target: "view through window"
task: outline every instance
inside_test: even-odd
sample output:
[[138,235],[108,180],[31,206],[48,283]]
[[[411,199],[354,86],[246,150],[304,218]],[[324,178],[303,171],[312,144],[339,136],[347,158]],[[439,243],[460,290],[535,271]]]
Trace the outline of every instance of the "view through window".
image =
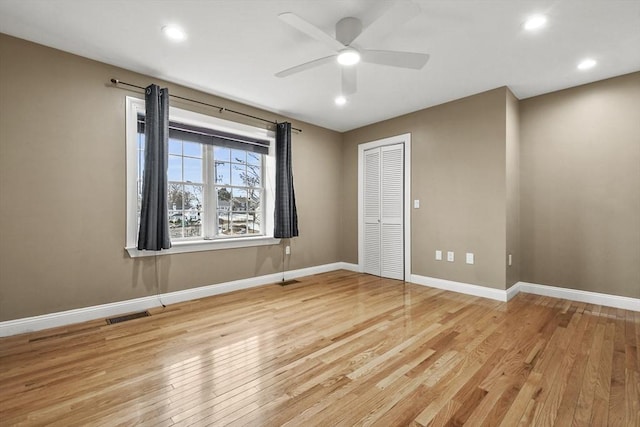
[[[170,233],[172,241],[210,239],[264,235],[264,154],[250,150],[244,150],[239,147],[220,146],[195,142],[182,138],[172,136],[170,131],[169,145],[168,182],[168,207]],[[137,214],[139,219],[141,204],[142,182],[144,174],[144,151],[145,139],[143,127],[139,126],[137,137],[137,162],[138,168],[137,185],[138,205]],[[144,118],[139,115],[138,120],[143,122]]]

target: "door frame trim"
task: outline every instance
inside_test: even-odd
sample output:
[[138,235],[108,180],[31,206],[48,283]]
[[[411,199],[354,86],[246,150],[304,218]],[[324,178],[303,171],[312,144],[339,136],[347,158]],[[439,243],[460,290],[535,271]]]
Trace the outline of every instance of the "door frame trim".
[[364,212],[364,152],[369,149],[398,144],[400,143],[404,144],[404,216],[403,220],[404,224],[404,280],[409,281],[411,277],[411,166],[411,134],[408,133],[359,144],[358,147],[358,268],[359,272],[364,272],[364,220],[363,216]]

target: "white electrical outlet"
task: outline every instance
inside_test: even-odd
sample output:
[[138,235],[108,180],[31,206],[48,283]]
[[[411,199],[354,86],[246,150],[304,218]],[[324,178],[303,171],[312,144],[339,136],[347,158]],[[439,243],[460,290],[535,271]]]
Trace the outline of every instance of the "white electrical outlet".
[[414,207],[415,209],[419,209],[420,207],[420,200],[416,199],[415,201],[414,199]]
[[454,262],[454,252],[452,251],[448,251],[447,254],[447,261],[450,262]]
[[512,254],[508,254],[508,266],[512,266]]
[[442,260],[442,251],[440,250],[436,250],[435,253],[435,260],[440,261]]
[[474,254],[472,253],[466,253],[466,264],[474,264]]
[[288,244],[285,248],[285,254],[290,255],[291,253],[291,248]]

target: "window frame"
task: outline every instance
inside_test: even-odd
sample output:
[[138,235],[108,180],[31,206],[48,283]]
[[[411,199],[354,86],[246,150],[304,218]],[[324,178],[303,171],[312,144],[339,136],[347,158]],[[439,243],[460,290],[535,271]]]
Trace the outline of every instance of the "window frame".
[[[145,100],[127,96],[126,101],[126,236],[126,244],[125,248],[131,257],[138,257],[248,247],[279,244],[280,240],[273,237],[273,222],[275,198],[275,132],[214,117],[170,106],[169,113],[171,120],[177,121],[196,126],[207,127],[225,132],[257,138],[268,139],[270,142],[268,155],[264,155],[263,168],[263,195],[264,235],[256,236],[228,237],[221,237],[213,239],[201,239],[172,241],[172,247],[166,250],[158,251],[146,251],[137,249],[138,218],[137,208],[138,202],[137,190],[138,168],[138,140],[137,115],[145,113]],[[211,183],[211,187],[215,187],[215,183]]]

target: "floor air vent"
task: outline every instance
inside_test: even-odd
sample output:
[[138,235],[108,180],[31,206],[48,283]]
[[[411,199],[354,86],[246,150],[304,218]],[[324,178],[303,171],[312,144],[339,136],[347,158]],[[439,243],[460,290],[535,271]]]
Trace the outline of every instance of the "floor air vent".
[[109,324],[114,324],[123,322],[139,318],[150,316],[150,314],[146,311],[142,312],[141,312],[129,314],[117,317],[109,318],[105,321]]
[[294,284],[300,283],[301,282],[295,279],[291,279],[291,280],[282,281],[280,284],[283,286]]

